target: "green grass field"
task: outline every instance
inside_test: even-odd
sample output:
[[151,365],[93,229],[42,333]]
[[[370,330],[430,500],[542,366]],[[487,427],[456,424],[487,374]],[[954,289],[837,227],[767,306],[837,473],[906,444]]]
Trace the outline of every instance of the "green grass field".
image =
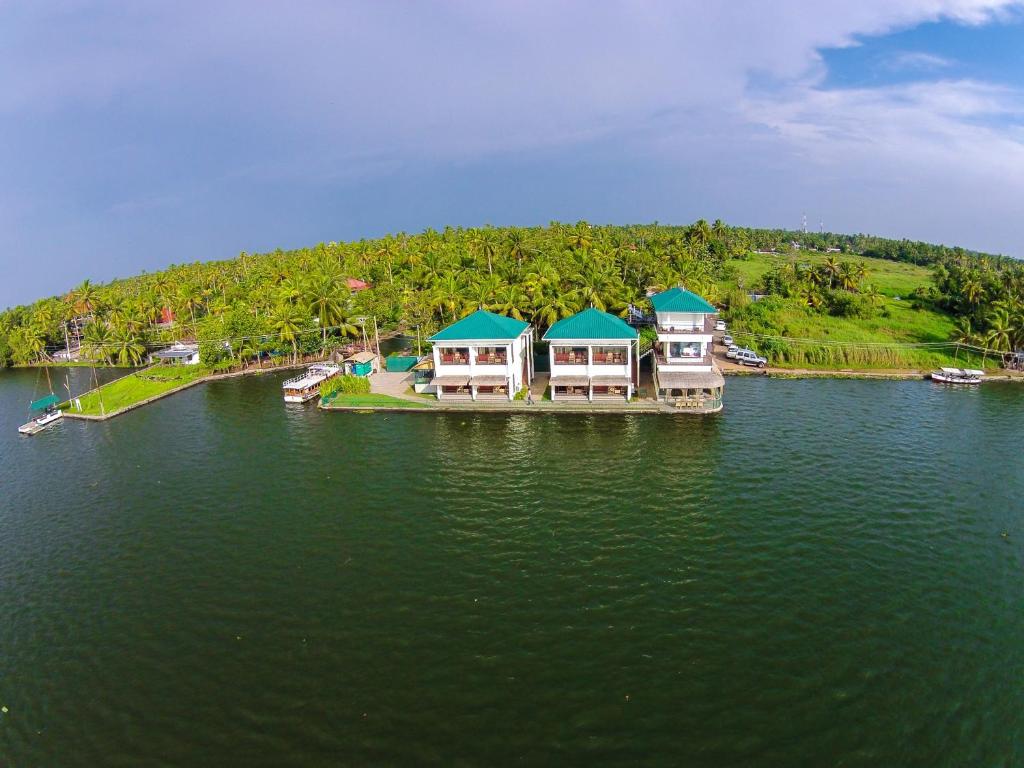
[[63,406],[73,413],[81,413],[85,415],[108,415],[187,384],[207,375],[209,371],[202,366],[155,366],[128,375],[103,385],[100,389],[79,397],[82,408],[78,410],[71,405]]
[[390,408],[398,408],[419,409],[431,407],[426,403],[418,403],[382,394],[347,394],[337,393],[327,398],[326,405],[331,407]]
[[930,284],[931,272],[929,268],[911,264],[839,253],[829,254],[811,251],[801,251],[794,254],[753,254],[746,260],[729,260],[725,265],[727,270],[734,270],[736,276],[722,282],[721,287],[726,292],[734,287],[736,280],[742,280],[741,287],[751,290],[765,273],[786,263],[818,265],[832,257],[838,260],[864,265],[868,272],[865,282],[876,286],[880,292],[890,297],[907,297],[918,287]]
[[749,260],[730,260],[726,266],[732,275],[721,283],[723,294],[733,289],[738,282],[744,290],[751,291],[765,273],[784,263],[819,264],[832,255],[839,260],[865,264],[868,272],[864,282],[875,285],[883,297],[876,316],[867,319],[839,317],[808,309],[798,300],[785,300],[780,309],[770,313],[771,331],[760,329],[761,333],[790,338],[865,345],[861,347],[796,341],[776,343],[752,336],[743,336],[744,325],[741,321],[730,326],[738,344],[753,348],[768,356],[773,366],[787,368],[830,369],[852,369],[891,368],[921,369],[947,365],[983,365],[980,356],[956,352],[951,348],[941,350],[912,348],[897,345],[948,342],[954,328],[953,317],[926,307],[915,308],[909,297],[916,288],[931,284],[931,270],[916,265],[844,254],[830,254],[802,251],[797,254],[753,254]]

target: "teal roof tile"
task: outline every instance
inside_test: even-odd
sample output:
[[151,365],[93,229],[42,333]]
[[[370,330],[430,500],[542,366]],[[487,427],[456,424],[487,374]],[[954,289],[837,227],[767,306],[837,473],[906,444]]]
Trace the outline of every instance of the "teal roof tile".
[[696,294],[683,288],[675,287],[650,297],[655,312],[699,313],[708,314],[718,313],[716,309],[704,299]]
[[442,341],[497,340],[513,340],[519,337],[529,326],[527,322],[494,313],[481,309],[443,329],[428,339],[429,342]]
[[620,318],[595,308],[590,308],[572,316],[558,321],[552,325],[544,335],[544,340],[568,340],[599,339],[603,340],[622,339],[635,339],[638,335],[637,331]]

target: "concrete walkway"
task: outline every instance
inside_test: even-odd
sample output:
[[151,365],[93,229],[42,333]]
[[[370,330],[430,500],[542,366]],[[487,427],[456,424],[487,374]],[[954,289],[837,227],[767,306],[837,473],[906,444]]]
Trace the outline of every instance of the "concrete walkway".
[[[413,402],[425,407],[417,411],[446,412],[539,413],[598,413],[602,414],[627,413],[687,413],[676,408],[648,399],[630,402],[604,401],[589,402],[573,401],[561,402],[542,399],[550,378],[547,372],[537,372],[530,388],[534,400],[533,404],[520,400],[439,401],[433,398],[427,398],[410,393],[414,378],[412,373],[398,373],[378,372],[370,377],[371,392]],[[342,406],[328,405],[325,410],[390,410],[385,407]],[[393,410],[411,411],[397,407]]]

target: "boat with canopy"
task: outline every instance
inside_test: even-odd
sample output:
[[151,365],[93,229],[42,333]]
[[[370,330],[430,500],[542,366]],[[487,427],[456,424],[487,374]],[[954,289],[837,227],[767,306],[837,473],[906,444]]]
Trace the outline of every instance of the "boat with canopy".
[[30,405],[30,410],[37,413],[42,412],[27,423],[19,427],[19,432],[28,435],[33,435],[39,433],[63,417],[63,412],[57,408],[60,399],[52,393],[47,396],[34,401]]
[[285,402],[294,403],[304,403],[319,395],[321,383],[339,374],[342,370],[340,366],[333,364],[315,364],[310,366],[303,375],[286,380],[282,385]]
[[973,385],[982,383],[984,375],[984,371],[976,369],[964,369],[949,367],[943,367],[938,370],[931,373],[930,378],[934,381],[941,383],[954,384],[964,384]]

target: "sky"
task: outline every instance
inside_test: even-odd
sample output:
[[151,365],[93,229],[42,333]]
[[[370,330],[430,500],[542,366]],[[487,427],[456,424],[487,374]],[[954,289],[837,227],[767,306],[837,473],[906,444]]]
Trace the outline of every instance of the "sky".
[[207,0],[203,2],[0,0],[0,308],[63,292],[87,278],[103,281],[186,262],[448,226],[535,225],[559,221],[688,223],[702,217],[747,226],[798,228],[805,213],[811,228],[913,238],[1024,257],[1024,0],[698,0],[435,0],[302,1]]

